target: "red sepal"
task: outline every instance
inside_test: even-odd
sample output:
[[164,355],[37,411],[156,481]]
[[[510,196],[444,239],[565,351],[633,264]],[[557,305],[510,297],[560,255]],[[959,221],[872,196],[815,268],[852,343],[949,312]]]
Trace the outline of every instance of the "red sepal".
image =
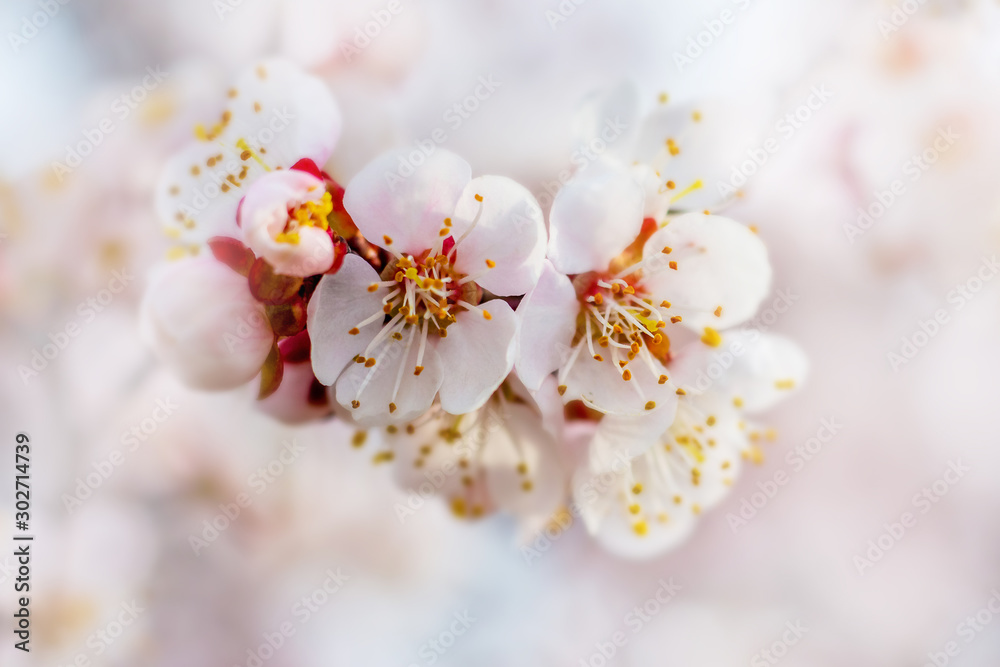
[[258,400],[262,400],[273,394],[279,388],[283,375],[283,362],[277,344],[273,344],[270,352],[261,370],[261,382],[258,396]]
[[235,238],[224,236],[210,238],[207,243],[215,258],[228,266],[241,275],[248,276],[256,259],[254,253],[241,242]]
[[287,302],[295,298],[304,280],[297,277],[276,274],[270,264],[262,258],[258,258],[253,264],[249,273],[249,283],[251,292],[256,299],[266,304],[279,304]]
[[289,169],[302,171],[308,173],[321,180],[326,181],[332,180],[325,172],[321,171],[314,161],[309,158],[302,158],[289,168]]
[[300,297],[296,297],[284,303],[266,306],[266,313],[273,332],[278,336],[293,336],[300,333],[305,329],[307,317],[307,309],[306,302]]
[[278,345],[282,356],[286,363],[297,363],[308,362],[311,357],[311,341],[307,330],[304,330],[299,333],[291,337],[281,340]]
[[328,274],[334,274],[338,272],[343,264],[344,259],[350,252],[350,246],[342,239],[333,237],[332,233],[331,235],[334,245],[334,259],[332,265],[325,273]]

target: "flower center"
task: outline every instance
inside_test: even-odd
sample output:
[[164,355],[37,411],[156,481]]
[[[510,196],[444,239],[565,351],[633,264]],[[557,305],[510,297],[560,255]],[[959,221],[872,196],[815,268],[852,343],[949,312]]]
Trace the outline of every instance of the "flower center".
[[[507,426],[513,417],[510,406],[515,404],[524,405],[525,401],[505,381],[490,398],[486,405],[473,413],[462,415],[450,415],[436,405],[425,415],[405,426],[405,436],[399,433],[399,426],[390,426],[386,429],[389,434],[419,439],[422,443],[413,456],[412,466],[417,469],[446,470],[446,475],[457,474],[460,485],[447,485],[446,493],[449,506],[454,515],[460,518],[479,518],[491,510],[494,504],[486,472],[490,465],[484,455],[487,448],[502,447],[506,438],[513,450],[514,461],[510,462],[517,476],[519,493],[528,494],[535,492],[539,470],[529,453],[533,445],[523,439],[519,431]],[[495,438],[499,429],[503,429],[505,437]]]
[[696,489],[702,485],[704,475],[710,475],[714,482],[729,486],[733,483],[735,455],[710,456],[710,452],[720,445],[713,430],[716,425],[716,416],[698,414],[680,408],[671,429],[664,434],[661,443],[640,455],[628,473],[624,492],[620,498],[632,520],[632,528],[637,535],[646,536],[652,523],[668,523],[673,511],[688,511],[698,516],[702,509],[696,498]]
[[441,252],[427,251],[422,260],[407,255],[388,265],[382,275],[388,279],[369,285],[368,290],[373,292],[381,288],[390,288],[382,300],[382,312],[391,318],[390,324],[399,323],[416,326],[426,330],[434,329],[442,338],[447,335],[446,328],[456,320],[455,315],[459,308],[476,311],[486,319],[491,319],[489,312],[478,306],[482,293],[474,281],[474,277],[465,276],[454,269],[453,256]]
[[[435,332],[442,338],[447,337],[447,327],[456,321],[456,314],[463,309],[476,312],[488,320],[493,319],[488,310],[478,305],[482,295],[481,289],[474,282],[475,276],[464,276],[454,268],[452,254],[436,251],[426,251],[421,261],[410,255],[403,256],[384,269],[383,276],[389,279],[370,284],[367,289],[372,293],[381,288],[389,288],[382,300],[382,309],[348,331],[349,335],[357,335],[363,327],[381,321],[382,327],[362,354],[354,360],[372,369],[386,353],[385,349],[377,356],[369,356],[387,336],[396,342],[406,339],[404,355],[408,355],[413,345],[417,344],[417,354],[413,374],[419,376],[424,369],[423,360],[429,335]],[[396,410],[395,400],[399,390],[403,369],[401,364],[389,406],[390,413]],[[363,383],[351,405],[356,408],[360,405],[360,394],[367,383]]]
[[[588,335],[591,340],[596,340],[600,347],[626,349],[630,351],[629,362],[636,357],[638,350],[648,343],[661,344],[667,339],[661,331],[666,325],[667,319],[660,310],[670,308],[671,304],[665,301],[658,304],[646,296],[642,286],[621,278],[599,277],[580,297],[585,330],[577,333]],[[675,315],[672,322],[679,322],[681,318]]]
[[303,227],[317,227],[325,231],[329,229],[328,215],[333,211],[332,195],[326,191],[319,202],[309,200],[295,207],[289,208],[287,213],[288,217],[284,229],[275,236],[275,241],[282,243],[299,244],[300,238],[298,230]]
[[[668,361],[670,341],[663,331],[668,319],[661,310],[670,309],[671,303],[664,301],[657,304],[645,294],[643,289],[634,279],[636,272],[632,271],[629,275],[614,277],[608,275],[582,276],[577,279],[581,307],[571,357],[560,375],[560,385],[585,348],[595,361],[616,365],[624,382],[632,381],[632,371],[628,366],[634,361],[647,365],[660,384],[669,381],[661,366]],[[648,401],[645,405],[647,410],[655,409],[655,401]],[[675,315],[668,320],[676,324],[681,318]],[[583,289],[579,290],[582,277]]]
[[[384,248],[397,258],[382,271],[381,281],[370,284],[367,289],[370,293],[386,287],[388,291],[382,299],[382,309],[347,331],[351,335],[358,335],[363,327],[379,322],[383,325],[364,352],[354,360],[372,369],[382,357],[369,357],[370,353],[389,335],[394,341],[402,341],[407,330],[404,355],[408,355],[414,342],[418,347],[413,374],[419,376],[424,369],[422,364],[429,335],[434,331],[442,338],[447,337],[447,327],[455,321],[459,308],[477,313],[487,320],[493,319],[491,313],[480,305],[482,291],[475,281],[497,266],[495,261],[486,258],[484,271],[471,275],[462,274],[454,266],[456,253],[461,243],[477,225],[483,212],[483,197],[476,193],[475,198],[480,206],[469,228],[456,240],[452,235],[452,218],[445,218],[434,247],[423,252],[417,257],[411,254],[399,254],[392,250],[393,238],[383,235]],[[396,410],[395,399],[399,390],[404,364],[400,367],[389,405],[390,414]],[[359,388],[352,406],[356,409],[360,404],[360,395],[366,385],[367,380]]]

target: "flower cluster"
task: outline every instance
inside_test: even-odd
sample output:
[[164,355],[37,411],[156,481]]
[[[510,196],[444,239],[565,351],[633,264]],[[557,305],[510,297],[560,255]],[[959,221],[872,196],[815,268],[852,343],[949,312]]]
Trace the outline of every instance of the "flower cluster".
[[[477,518],[499,510],[516,516],[528,537],[570,512],[578,516],[591,534],[613,552],[638,558],[659,553],[684,540],[699,514],[723,498],[744,459],[759,460],[761,431],[747,417],[771,406],[803,381],[807,363],[795,344],[746,325],[770,290],[771,272],[766,250],[753,229],[710,211],[722,202],[704,185],[724,114],[667,104],[641,119],[637,92],[627,85],[591,104],[591,115],[624,114],[629,133],[566,180],[546,214],[527,188],[504,176],[476,176],[460,156],[438,148],[414,165],[404,150],[379,155],[343,186],[324,171],[342,129],[337,104],[321,82],[278,60],[251,68],[228,93],[228,104],[213,125],[196,129],[197,141],[168,164],[156,202],[173,246],[152,279],[143,307],[143,330],[161,359],[194,388],[233,389],[257,379],[260,408],[292,424],[331,417],[356,424],[355,447],[374,442],[376,462],[392,462],[399,483],[414,495],[440,494],[457,517]],[[583,122],[581,141],[601,124]],[[416,510],[398,504],[401,521]]]

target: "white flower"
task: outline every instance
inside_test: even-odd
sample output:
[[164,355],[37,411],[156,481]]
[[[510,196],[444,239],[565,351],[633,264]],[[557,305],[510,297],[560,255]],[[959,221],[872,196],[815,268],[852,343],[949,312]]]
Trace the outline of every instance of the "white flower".
[[253,298],[246,278],[209,255],[168,264],[160,275],[153,279],[143,299],[141,318],[144,336],[162,362],[169,366],[185,383],[194,388],[214,390],[234,388],[251,380],[257,375],[272,348],[274,339],[263,304]]
[[392,259],[380,275],[358,255],[347,255],[339,272],[322,278],[309,304],[308,327],[312,339],[314,372],[324,384],[336,384],[336,398],[362,424],[404,423],[426,412],[439,392],[441,408],[452,414],[464,414],[480,408],[511,370],[514,362],[516,319],[510,306],[502,298],[482,302],[485,292],[500,297],[520,295],[533,286],[542,270],[545,238],[543,215],[528,190],[508,179],[491,175],[472,179],[469,164],[452,154],[439,149],[405,179],[406,152],[390,152],[375,160],[354,178],[345,191],[344,206],[365,238],[384,249]]
[[642,558],[657,555],[682,543],[692,531],[698,515],[723,500],[738,474],[743,458],[759,462],[762,454],[756,443],[762,434],[744,421],[746,414],[767,410],[799,386],[806,376],[807,362],[800,348],[786,339],[752,330],[723,333],[721,347],[712,347],[696,341],[680,351],[672,368],[676,382],[686,389],[673,423],[665,433],[653,434],[640,418],[606,416],[597,426],[587,464],[579,469],[574,480],[574,495],[589,531],[610,551],[627,557]]
[[246,71],[228,91],[227,104],[212,127],[196,127],[197,141],[174,156],[167,164],[156,193],[156,207],[170,237],[178,241],[172,255],[180,256],[215,236],[241,237],[237,223],[237,209],[250,184],[269,171],[289,168],[306,158],[321,166],[327,161],[340,136],[341,122],[340,113],[331,94],[321,81],[303,73],[291,64],[280,60],[266,60]]
[[609,90],[592,95],[584,104],[576,119],[577,143],[629,169],[646,193],[644,215],[659,221],[671,210],[683,209],[689,211],[711,208],[735,194],[739,188],[732,185],[730,178],[749,159],[747,151],[760,148],[761,132],[766,122],[770,105],[757,98],[737,104],[730,100],[706,100],[675,103],[662,93],[658,107],[643,115],[639,91],[633,82],[626,81]]
[[533,398],[512,375],[481,408],[464,415],[452,415],[436,407],[416,421],[401,427],[389,426],[386,441],[391,446],[397,480],[403,488],[423,496],[431,494],[444,496],[456,517],[478,518],[496,509],[513,515],[529,526],[548,519],[565,500],[568,481],[557,438],[561,431],[562,407],[552,381]]
[[708,337],[717,335],[715,329],[736,325],[752,315],[769,289],[771,272],[765,247],[753,232],[729,218],[698,213],[681,215],[658,227],[652,219],[643,220],[643,192],[625,171],[597,162],[570,181],[556,196],[550,216],[549,260],[542,277],[518,307],[521,334],[517,372],[528,388],[535,389],[550,372],[558,371],[559,387],[566,401],[578,399],[604,413],[630,415],[657,412],[665,429],[676,404],[675,389],[664,366],[669,358],[671,337],[683,336],[684,327]]
[[239,210],[239,217],[245,241],[257,257],[262,257],[270,263],[276,273],[293,276],[304,277],[324,273],[333,265],[335,254],[327,217],[333,208],[332,199],[324,181],[298,168],[268,173],[250,186]]

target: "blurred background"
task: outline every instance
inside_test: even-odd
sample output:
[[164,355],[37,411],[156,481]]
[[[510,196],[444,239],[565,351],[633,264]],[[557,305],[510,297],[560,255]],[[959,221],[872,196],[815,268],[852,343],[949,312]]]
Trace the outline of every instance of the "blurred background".
[[[32,652],[13,649],[13,483],[0,485],[1,665],[184,667],[381,665],[627,665],[994,666],[1000,663],[1000,280],[1000,7],[996,0],[719,0],[342,0],[6,0],[0,10],[0,352],[4,479],[12,479],[14,434],[31,434],[33,462]],[[423,139],[487,76],[501,85],[448,136],[447,147],[469,160],[475,173],[503,173],[524,183],[543,201],[573,153],[573,114],[586,94],[632,78],[650,108],[664,91],[673,100],[724,98],[773,109],[761,132],[779,147],[746,176],[745,196],[726,213],[759,228],[775,267],[775,294],[792,305],[763,324],[800,342],[813,362],[808,386],[765,418],[779,436],[683,548],[650,562],[626,562],[602,552],[577,526],[532,546],[541,556],[527,559],[513,522],[501,517],[461,524],[433,501],[401,524],[393,506],[405,499],[366,448],[351,448],[351,430],[335,422],[289,428],[252,409],[252,389],[221,394],[191,393],[158,365],[138,337],[137,312],[148,270],[165,250],[151,195],[164,159],[190,139],[194,124],[215,117],[230,79],[256,57],[277,53],[328,81],[345,115],[345,134],[328,168],[342,182],[384,149]],[[245,491],[253,500],[220,532],[208,524]],[[77,332],[37,371],[31,360],[70,326]],[[648,604],[671,581],[678,589],[667,604]],[[391,21],[363,35],[392,3]],[[92,144],[86,155],[70,156],[81,142]]]

